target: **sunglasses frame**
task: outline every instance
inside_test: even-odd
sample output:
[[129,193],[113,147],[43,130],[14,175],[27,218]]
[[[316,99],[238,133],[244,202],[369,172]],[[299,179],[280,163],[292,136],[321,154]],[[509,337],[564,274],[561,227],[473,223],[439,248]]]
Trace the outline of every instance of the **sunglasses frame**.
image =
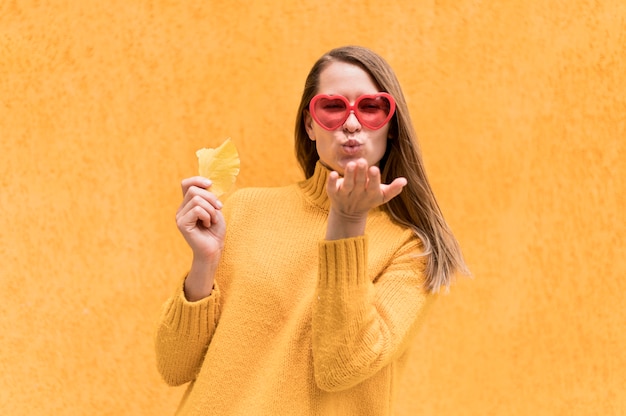
[[[335,130],[344,124],[349,117],[351,113],[354,113],[360,124],[372,130],[377,130],[385,126],[391,119],[395,113],[396,104],[393,96],[385,92],[380,92],[375,94],[365,94],[360,96],[355,100],[354,104],[350,104],[349,100],[345,97],[341,95],[335,95],[319,94],[314,96],[309,103],[309,112],[316,123],[326,130],[330,131]],[[383,122],[378,126],[373,126],[360,119],[358,108],[359,103],[364,99],[374,99],[382,97],[388,100],[390,106],[389,113]],[[329,99],[333,100],[338,99],[346,104],[345,117],[336,126],[330,127],[321,122],[316,113],[315,108],[315,104],[321,99]]]

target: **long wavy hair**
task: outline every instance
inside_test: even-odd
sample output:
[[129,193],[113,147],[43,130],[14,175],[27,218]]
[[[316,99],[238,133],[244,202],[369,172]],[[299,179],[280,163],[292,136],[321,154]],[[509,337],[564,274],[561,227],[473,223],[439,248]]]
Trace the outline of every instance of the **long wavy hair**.
[[389,183],[397,177],[405,177],[408,182],[400,194],[381,207],[388,212],[394,221],[413,230],[423,243],[426,258],[425,281],[425,289],[431,292],[437,292],[443,287],[448,288],[456,273],[470,274],[457,241],[445,220],[428,181],[417,139],[402,90],[394,72],[388,63],[380,56],[368,48],[357,46],[344,46],[330,51],[319,58],[310,71],[305,81],[304,89],[298,110],[295,128],[295,150],[297,159],[307,178],[312,176],[319,158],[315,144],[308,136],[305,126],[305,117],[310,102],[317,92],[321,73],[331,62],[343,62],[353,64],[363,69],[370,75],[381,92],[386,92],[392,95],[396,102],[396,112],[390,121],[389,138],[385,155],[380,162],[381,178],[383,183]]

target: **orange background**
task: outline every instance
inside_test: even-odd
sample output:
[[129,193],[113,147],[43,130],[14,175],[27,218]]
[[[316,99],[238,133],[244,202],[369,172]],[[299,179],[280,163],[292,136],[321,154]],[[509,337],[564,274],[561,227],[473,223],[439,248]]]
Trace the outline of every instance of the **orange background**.
[[0,410],[6,415],[170,415],[175,409],[183,389],[165,387],[154,368],[153,327],[160,307],[189,263],[190,253],[176,230],[173,216],[180,200],[179,180],[196,172],[195,150],[232,137],[239,148],[243,166],[237,186],[288,184],[302,177],[293,154],[293,122],[304,79],[315,58],[330,48],[351,42],[368,46],[383,54],[397,71],[412,111],[431,179],[443,210],[461,242],[475,279],[462,279],[438,302],[414,344],[415,360],[402,391],[407,415],[626,415],[626,259],[625,252],[626,4],[622,0],[588,1],[488,1],[468,0],[379,2],[351,0],[170,1],[3,0],[0,4],[0,265]]

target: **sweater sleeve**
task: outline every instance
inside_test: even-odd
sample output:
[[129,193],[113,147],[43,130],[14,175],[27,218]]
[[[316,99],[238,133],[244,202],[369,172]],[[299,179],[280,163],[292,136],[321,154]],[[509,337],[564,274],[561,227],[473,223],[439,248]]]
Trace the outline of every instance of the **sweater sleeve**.
[[195,302],[190,302],[185,297],[182,283],[177,291],[163,306],[157,326],[155,344],[157,367],[164,380],[172,386],[180,385],[195,379],[201,367],[207,349],[216,327],[219,317],[219,303],[220,293],[216,283],[210,296]]
[[353,238],[319,242],[319,273],[312,318],[314,371],[317,384],[322,389],[328,391],[340,391],[351,387],[369,378],[392,361],[405,350],[430,299],[423,287],[423,257],[419,256],[419,242],[411,242],[400,251],[380,276],[371,279],[367,273],[367,236]]

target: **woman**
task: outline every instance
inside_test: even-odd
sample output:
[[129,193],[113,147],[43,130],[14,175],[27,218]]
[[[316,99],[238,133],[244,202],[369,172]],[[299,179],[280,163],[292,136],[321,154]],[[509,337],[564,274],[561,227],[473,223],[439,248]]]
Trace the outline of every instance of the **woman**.
[[426,177],[406,104],[394,73],[382,58],[366,48],[350,46],[334,49],[318,59],[307,78],[296,122],[296,154],[307,179],[288,187],[242,189],[232,194],[224,207],[211,191],[209,178],[193,177],[182,181],[184,198],[177,214],[177,225],[193,252],[190,271],[163,308],[156,339],[158,369],[170,385],[190,383],[178,409],[179,415],[393,415],[394,395],[407,359],[407,350],[434,292],[448,286],[455,272],[467,272],[458,244],[444,221]]

